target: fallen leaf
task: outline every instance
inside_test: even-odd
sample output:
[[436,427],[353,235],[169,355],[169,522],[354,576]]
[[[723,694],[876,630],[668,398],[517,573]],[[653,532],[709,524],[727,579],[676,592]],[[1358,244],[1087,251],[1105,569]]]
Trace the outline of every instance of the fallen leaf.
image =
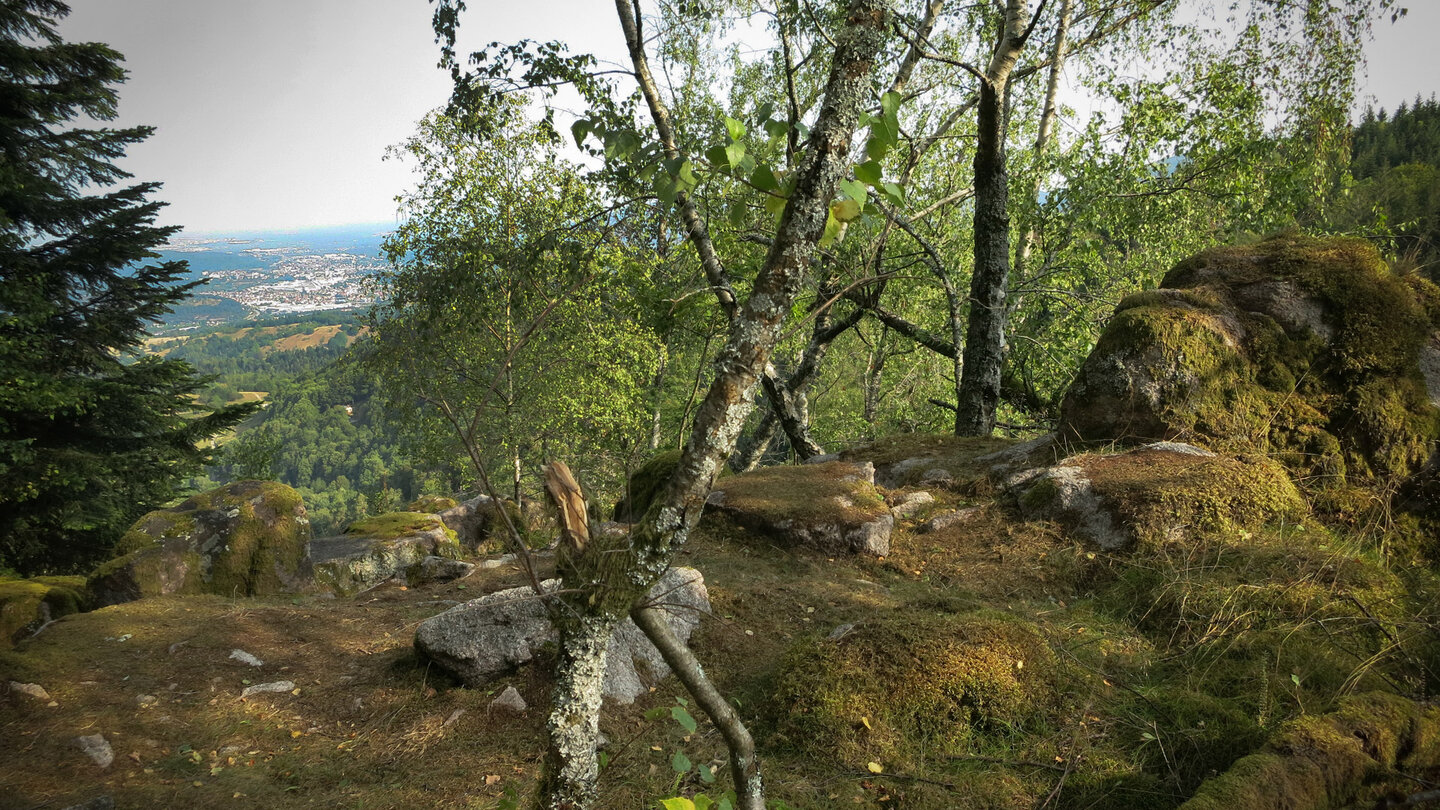
[[874,730],[870,722],[868,717],[862,715],[861,721],[865,728],[872,730]]
[[484,784],[487,786],[491,786],[497,784],[501,781],[501,776],[497,775],[486,775],[484,778]]
[[867,763],[867,770],[872,773],[878,774],[883,772],[883,766],[876,762],[871,762]]

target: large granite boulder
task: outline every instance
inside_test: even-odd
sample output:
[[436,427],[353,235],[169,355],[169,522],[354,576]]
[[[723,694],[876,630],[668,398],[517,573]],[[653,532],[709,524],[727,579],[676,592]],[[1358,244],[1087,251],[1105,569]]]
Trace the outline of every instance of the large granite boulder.
[[506,536],[511,526],[516,529],[527,542],[536,519],[530,512],[528,501],[525,509],[518,507],[513,500],[497,500],[489,496],[481,495],[437,512],[443,523],[455,533],[457,540],[463,548],[476,553],[492,553],[512,548]]
[[84,577],[72,576],[42,577],[28,579],[0,579],[0,649],[7,649],[17,642],[34,634],[51,622],[63,616],[88,609],[89,600]]
[[[414,643],[419,653],[469,686],[483,686],[531,661],[544,646],[556,644],[559,636],[549,619],[543,602],[529,586],[501,591],[462,604],[419,623]],[[609,644],[604,691],[607,700],[626,705],[671,673],[658,651],[628,617],[617,628]],[[701,615],[709,611],[708,595],[701,574],[693,568],[671,568],[653,587],[649,596],[663,609],[676,636],[685,642],[699,624]],[[546,592],[557,590],[561,581],[552,578],[541,583]]]
[[1366,241],[1282,235],[1253,245],[1210,249],[1180,263],[1165,276],[1159,288],[1123,299],[1062,402],[1061,427],[1067,438],[1091,442],[1187,441],[1214,449],[1268,454],[1313,483],[1328,485],[1403,478],[1415,472],[1433,455],[1440,430],[1440,290],[1419,275],[1395,274]]
[[874,465],[836,460],[818,464],[769,467],[718,481],[707,501],[703,521],[721,514],[739,525],[767,535],[776,540],[829,553],[853,553],[887,556],[894,519],[874,483]]
[[309,583],[311,530],[301,498],[292,488],[275,482],[250,480],[235,482],[194,496],[174,507],[155,511],[143,516],[119,542],[120,556],[98,567],[89,575],[88,588],[99,607],[156,595],[204,593],[232,596],[261,596],[300,589]]
[[1223,456],[1189,445],[1166,441],[1111,455],[1085,454],[1068,458],[1056,465],[1012,474],[1003,485],[1014,494],[1026,518],[1055,520],[1071,535],[1107,550],[1153,547],[1200,537],[1236,539],[1275,520],[1302,518],[1306,505],[1283,466],[1263,456]]
[[407,512],[397,512],[367,518],[351,524],[343,535],[316,539],[311,546],[315,584],[342,596],[347,596],[367,590],[397,576],[404,577],[407,571],[419,571],[428,556],[454,560],[461,556],[461,549],[454,532],[447,527],[438,515]]

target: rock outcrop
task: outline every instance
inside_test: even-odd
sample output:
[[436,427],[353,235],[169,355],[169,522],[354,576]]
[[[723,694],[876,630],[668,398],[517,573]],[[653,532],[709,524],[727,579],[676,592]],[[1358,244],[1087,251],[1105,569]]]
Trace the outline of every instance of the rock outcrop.
[[355,522],[340,536],[315,539],[312,551],[315,583],[342,596],[348,596],[368,589],[413,569],[417,577],[423,575],[425,558],[436,557],[454,560],[462,554],[454,532],[447,527],[438,515],[401,512],[381,515]]
[[1340,484],[1411,475],[1433,456],[1440,421],[1440,290],[1420,276],[1391,272],[1367,241],[1282,235],[1250,246],[1214,248],[1180,263],[1166,275],[1159,288],[1123,299],[1064,399],[1060,421],[1067,438],[1091,442],[1140,442],[1176,439],[1215,449],[1269,454],[1314,484]]
[[1054,466],[1015,473],[1004,484],[1016,497],[1026,518],[1054,520],[1074,536],[1108,550],[1124,550],[1138,545],[1156,546],[1202,536],[1233,540],[1274,520],[1303,516],[1305,503],[1283,467],[1263,456],[1223,456],[1181,443],[1156,443],[1119,454],[1074,456]]
[[[556,644],[559,636],[548,618],[543,601],[528,587],[500,591],[460,605],[420,623],[415,640],[416,651],[469,686],[483,686],[531,661],[543,646]],[[610,642],[604,690],[607,700],[627,705],[654,684],[669,675],[670,669],[642,633],[628,617],[620,624]],[[674,568],[667,571],[650,592],[652,599],[665,610],[672,629],[682,641],[687,640],[710,605],[701,573],[692,568]],[[559,588],[559,580],[547,580],[541,584],[547,592]]]
[[154,511],[142,517],[120,541],[122,555],[98,567],[89,577],[87,586],[99,607],[156,595],[206,593],[227,596],[262,596],[300,589],[309,582],[311,528],[299,495],[290,487],[274,482],[249,480],[232,483],[192,497],[173,508]]
[[887,556],[895,520],[874,484],[875,467],[868,463],[834,461],[826,463],[764,468],[718,481],[707,501],[705,516],[724,515],[739,525],[775,539],[829,553],[854,553]]
[[0,579],[0,649],[7,649],[15,643],[36,633],[47,624],[63,616],[87,609],[90,602],[83,577],[38,577],[31,579]]

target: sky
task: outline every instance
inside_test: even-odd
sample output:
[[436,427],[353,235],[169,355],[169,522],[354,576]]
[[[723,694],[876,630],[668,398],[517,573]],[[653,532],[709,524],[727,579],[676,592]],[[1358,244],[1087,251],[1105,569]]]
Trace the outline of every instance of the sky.
[[[188,234],[394,222],[396,197],[411,185],[410,169],[398,160],[382,160],[386,149],[412,134],[417,119],[449,98],[449,76],[437,68],[438,52],[430,26],[431,4],[425,0],[71,0],[72,12],[59,29],[68,40],[106,42],[125,56],[130,78],[120,89],[119,125],[149,124],[158,129],[147,142],[134,146],[121,165],[138,179],[164,182],[159,197],[171,203],[161,216],[161,223],[184,225]],[[524,38],[567,41],[573,49],[613,61],[624,58],[623,43],[612,5],[598,0],[471,0],[461,23],[461,51],[466,54],[493,40],[509,42]],[[1385,108],[1440,90],[1440,51],[1433,42],[1440,31],[1440,0],[1409,0],[1410,15],[1397,25],[1379,21],[1371,47],[1365,93]]]

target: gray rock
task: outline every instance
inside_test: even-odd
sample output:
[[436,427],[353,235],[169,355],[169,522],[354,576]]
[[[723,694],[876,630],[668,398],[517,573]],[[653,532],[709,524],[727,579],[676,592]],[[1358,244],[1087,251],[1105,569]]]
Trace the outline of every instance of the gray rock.
[[943,468],[932,468],[923,473],[919,480],[920,484],[948,485],[954,481],[954,476],[947,470]]
[[905,493],[894,499],[890,509],[892,515],[898,519],[908,519],[921,511],[927,506],[934,503],[934,497],[927,491],[921,491]]
[[234,660],[253,667],[259,667],[263,666],[263,661],[251,654],[239,648],[232,650],[229,656],[229,660]]
[[806,464],[821,464],[839,460],[840,458],[839,454],[831,453],[827,453],[810,457],[803,462]]
[[[491,594],[458,606],[419,623],[414,644],[420,653],[470,686],[482,686],[531,661],[542,646],[557,642],[557,634],[547,616],[543,601],[529,588],[516,588]],[[628,617],[618,626],[609,646],[604,695],[614,703],[627,704],[670,673],[661,656]],[[649,593],[658,606],[665,610],[673,631],[681,640],[687,640],[710,605],[700,572],[690,568],[672,568],[665,574]],[[542,587],[548,594],[559,587],[559,579],[542,582]]]
[[38,701],[48,703],[52,698],[44,688],[38,684],[30,683],[22,683],[14,681],[9,681],[9,691],[13,694],[21,694],[34,699]]
[[1440,333],[1436,333],[1422,348],[1419,357],[1419,366],[1426,383],[1427,392],[1432,405],[1440,409]]
[[[1062,465],[1043,470],[1025,480],[1019,499],[1022,513],[1028,519],[1048,519],[1060,521],[1071,528],[1076,535],[1107,550],[1119,549],[1129,545],[1133,539],[1132,535],[1121,526],[1096,493],[1082,467]],[[1042,487],[1046,488],[1045,497],[1039,497]]]
[[979,516],[983,511],[983,507],[970,507],[963,509],[950,511],[934,516],[920,527],[921,533],[930,533],[939,531],[968,522]]
[[832,462],[822,465],[771,467],[725,479],[708,495],[703,521],[710,515],[723,514],[741,526],[791,544],[806,546],[831,554],[856,553],[887,556],[895,519],[883,505],[874,487],[875,467],[871,462]]
[[507,686],[505,690],[490,703],[490,711],[500,710],[521,713],[527,710],[528,705],[514,686]]
[[423,558],[420,562],[405,569],[405,580],[407,585],[412,586],[438,582],[448,582],[465,577],[475,570],[475,564],[463,561],[430,555]]
[[488,534],[489,524],[494,514],[492,505],[493,499],[488,496],[482,495],[463,502],[438,514],[443,523],[455,532],[459,543],[464,547],[473,549],[481,543]]
[[917,471],[933,463],[933,459],[926,457],[919,457],[902,460],[879,470],[874,480],[877,485],[887,489],[897,488],[903,486],[914,477]]
[[1048,433],[1034,439],[1011,446],[998,451],[980,456],[975,459],[976,463],[984,465],[992,479],[1002,480],[1020,471],[1049,465],[1058,461],[1061,456],[1056,434]]
[[114,753],[108,741],[100,734],[81,736],[74,738],[74,744],[100,768],[107,768],[114,762]]
[[249,686],[244,689],[241,694],[241,698],[247,698],[253,695],[271,693],[287,693],[293,691],[297,686],[291,681],[283,680],[281,681],[271,682]]

